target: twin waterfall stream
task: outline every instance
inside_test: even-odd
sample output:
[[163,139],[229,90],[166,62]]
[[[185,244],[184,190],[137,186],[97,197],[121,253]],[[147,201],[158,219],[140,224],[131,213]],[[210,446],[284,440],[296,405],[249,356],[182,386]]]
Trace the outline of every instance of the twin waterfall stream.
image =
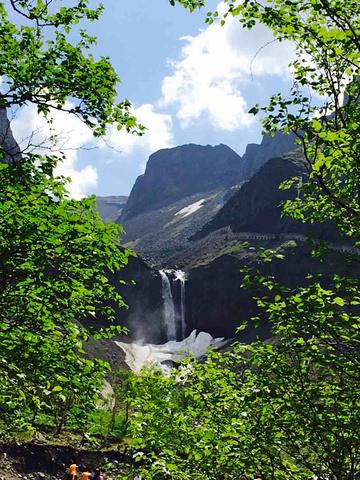
[[[167,270],[161,270],[159,271],[162,281],[162,295],[164,302],[164,323],[167,341],[182,340],[185,338],[186,325],[185,320],[185,280],[186,282],[185,272],[179,270],[175,271]],[[172,291],[172,286],[174,289],[177,283],[180,285],[180,300],[178,308],[176,308]],[[169,276],[173,275],[172,284]]]
[[148,344],[143,341],[129,343],[114,341],[125,353],[125,361],[130,369],[135,372],[140,372],[141,369],[148,364],[155,364],[160,365],[165,372],[171,367],[176,365],[176,360],[182,359],[190,355],[198,358],[204,355],[210,346],[219,347],[227,343],[223,338],[213,339],[209,333],[203,332],[198,333],[194,329],[186,338],[186,273],[180,270],[160,270],[159,273],[161,277],[161,290],[163,302],[162,313],[162,323],[166,339],[166,343],[160,345]]

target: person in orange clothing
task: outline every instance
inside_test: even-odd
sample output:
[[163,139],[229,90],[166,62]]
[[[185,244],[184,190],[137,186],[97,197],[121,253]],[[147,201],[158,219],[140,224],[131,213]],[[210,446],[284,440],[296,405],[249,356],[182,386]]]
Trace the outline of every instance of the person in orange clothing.
[[82,476],[82,480],[89,480],[89,478],[91,474],[87,471],[83,472]]
[[76,480],[77,474],[77,465],[75,464],[71,464],[69,468],[70,470],[70,474],[72,478],[72,480]]

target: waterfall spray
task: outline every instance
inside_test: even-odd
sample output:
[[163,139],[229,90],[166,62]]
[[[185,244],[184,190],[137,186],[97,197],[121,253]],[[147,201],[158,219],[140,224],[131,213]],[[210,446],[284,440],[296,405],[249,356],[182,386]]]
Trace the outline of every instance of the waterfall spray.
[[161,270],[159,272],[161,276],[162,282],[162,295],[164,302],[164,322],[166,331],[167,341],[176,340],[176,328],[175,311],[172,293],[171,290],[171,285],[168,277],[165,271]]

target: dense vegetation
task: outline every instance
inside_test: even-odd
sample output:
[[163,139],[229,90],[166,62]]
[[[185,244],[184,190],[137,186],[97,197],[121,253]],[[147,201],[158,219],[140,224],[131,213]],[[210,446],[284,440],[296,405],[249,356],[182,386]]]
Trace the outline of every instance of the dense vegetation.
[[[271,342],[256,342],[248,346],[234,345],[232,351],[222,354],[213,353],[201,364],[190,358],[166,379],[158,370],[145,371],[139,376],[118,373],[115,389],[116,400],[109,421],[114,423],[119,410],[124,409],[124,433],[131,435],[135,464],[129,471],[148,479],[234,479],[260,471],[269,479],[360,479],[359,392],[360,291],[357,279],[334,277],[332,287],[323,287],[321,278],[308,278],[308,286],[292,291],[276,283],[276,278],[245,271],[244,286],[268,288],[269,296],[257,296],[262,318],[272,323],[274,337]],[[57,158],[35,156],[25,152],[15,156],[1,150],[6,163],[1,164],[0,214],[0,412],[1,428],[25,428],[35,421],[37,414],[51,414],[59,430],[68,419],[66,411],[84,425],[95,404],[106,365],[82,358],[82,342],[89,334],[74,322],[102,312],[112,319],[112,311],[102,301],[123,302],[107,279],[107,272],[125,265],[128,253],[118,249],[118,229],[114,225],[104,226],[95,212],[92,200],[74,201],[67,198],[66,180],[53,177]],[[275,0],[264,5],[256,0],[238,2],[225,1],[229,11],[222,19],[216,12],[207,16],[208,23],[219,21],[224,24],[229,14],[237,17],[246,29],[261,23],[272,29],[279,41],[293,41],[297,56],[293,63],[294,81],[289,97],[274,94],[268,107],[255,106],[251,112],[264,111],[263,129],[270,134],[280,129],[295,134],[303,151],[310,179],[299,187],[299,198],[284,204],[284,213],[300,221],[330,221],[356,244],[359,237],[360,199],[360,91],[358,82],[360,53],[360,6],[357,0]],[[89,9],[86,1],[74,1],[74,6],[56,9],[57,2],[11,0],[10,8],[27,22],[22,26],[9,22],[5,5],[0,3],[1,26],[0,49],[2,71],[7,87],[0,97],[1,108],[34,103],[50,120],[52,108],[66,109],[69,95],[75,103],[68,112],[77,115],[100,136],[113,122],[141,134],[142,129],[128,113],[129,102],[114,105],[117,77],[106,57],[97,62],[86,52],[95,40],[81,31],[79,43],[72,45],[67,37],[78,20],[98,18],[102,9]],[[205,1],[177,1],[189,10],[206,5]],[[261,251],[258,258],[269,264],[279,252]],[[53,33],[44,37],[45,26]],[[287,189],[297,178],[282,186]]]
[[75,201],[69,198],[66,189],[67,179],[55,177],[53,172],[60,157],[35,155],[14,146],[3,109],[34,104],[51,124],[51,110],[62,110],[77,116],[98,135],[104,134],[107,126],[112,125],[140,134],[142,130],[129,113],[129,101],[115,104],[117,76],[107,57],[96,60],[87,52],[96,39],[89,37],[84,30],[77,30],[77,35],[72,34],[72,28],[81,21],[98,19],[103,7],[92,9],[82,0],[65,7],[54,1],[11,0],[8,6],[0,2],[0,59],[2,82],[0,101],[2,123],[0,177],[0,407],[0,428],[7,430],[30,428],[39,412],[52,414],[59,430],[71,414],[84,426],[88,412],[94,409],[107,365],[97,360],[90,361],[82,357],[82,343],[89,334],[77,323],[102,313],[111,321],[113,312],[106,302],[112,301],[120,305],[124,304],[114,285],[110,285],[107,276],[127,263],[128,252],[119,248],[119,227],[112,225],[104,226],[95,210],[94,200]]

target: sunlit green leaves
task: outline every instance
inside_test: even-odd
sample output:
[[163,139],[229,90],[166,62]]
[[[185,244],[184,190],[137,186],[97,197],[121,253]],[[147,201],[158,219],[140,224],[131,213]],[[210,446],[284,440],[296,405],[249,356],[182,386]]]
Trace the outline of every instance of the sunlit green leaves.
[[178,3],[184,7],[190,10],[190,12],[194,11],[197,8],[202,8],[205,4],[205,0],[169,0],[169,2],[171,6],[175,6],[176,3]]
[[[17,166],[1,165],[0,216],[0,377],[6,379],[0,386],[0,399],[3,406],[0,416],[10,426],[11,421],[22,422],[25,407],[38,411],[53,412],[59,401],[59,412],[69,415],[76,404],[76,411],[83,409],[85,422],[87,412],[96,402],[96,393],[101,385],[106,366],[100,362],[86,360],[79,357],[83,342],[89,335],[81,326],[75,324],[74,320],[86,322],[90,315],[114,319],[113,309],[107,302],[121,306],[124,302],[108,279],[108,272],[117,270],[127,263],[129,252],[120,249],[118,234],[122,229],[113,224],[105,226],[95,210],[95,203],[91,197],[77,202],[67,197],[64,180],[51,175],[56,162],[52,157],[29,156],[17,161]],[[120,327],[113,325],[113,332],[121,331]],[[72,398],[71,404],[63,399]]]
[[[73,0],[72,6],[61,6],[60,2],[47,2],[39,1],[34,5],[31,1],[13,2],[12,18],[8,16],[4,3],[0,3],[0,61],[4,87],[0,100],[0,107],[20,106],[31,103],[35,104],[40,112],[46,115],[50,122],[52,110],[64,110],[82,119],[93,131],[96,136],[104,135],[108,126],[115,125],[137,134],[142,134],[144,130],[130,113],[130,102],[126,100],[118,103],[116,89],[119,79],[108,57],[102,57],[96,61],[89,51],[92,45],[96,43],[96,38],[89,36],[83,28],[79,30],[80,39],[76,44],[69,35],[73,27],[83,20],[97,20],[103,11],[102,4],[97,8],[90,8],[87,1]],[[12,19],[19,15],[19,21],[12,22],[8,18]],[[18,24],[24,20],[25,25]]]

